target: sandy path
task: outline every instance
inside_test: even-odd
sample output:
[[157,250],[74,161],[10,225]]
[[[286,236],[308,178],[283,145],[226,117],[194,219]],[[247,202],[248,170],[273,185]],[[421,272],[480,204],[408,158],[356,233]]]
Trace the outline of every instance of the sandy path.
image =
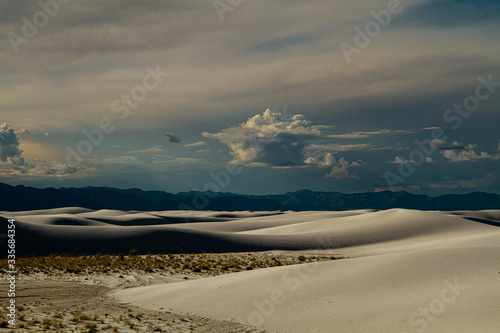
[[[59,278],[50,278],[46,280],[25,279],[18,281],[16,303],[22,307],[18,309],[18,326],[14,332],[39,332],[43,331],[60,332],[92,332],[93,328],[97,332],[212,332],[232,332],[236,333],[245,332],[267,332],[262,330],[227,321],[210,319],[192,315],[181,315],[168,312],[158,312],[120,303],[107,295],[113,288],[97,285],[69,282]],[[0,286],[0,297],[3,313],[7,300],[7,285],[3,282]],[[12,330],[0,328],[0,331],[10,332]],[[5,318],[4,312],[1,318]]]

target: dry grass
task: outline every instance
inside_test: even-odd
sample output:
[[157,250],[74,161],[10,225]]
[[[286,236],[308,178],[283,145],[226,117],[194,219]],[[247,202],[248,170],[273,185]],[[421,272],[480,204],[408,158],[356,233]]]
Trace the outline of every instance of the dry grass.
[[[17,259],[16,264],[19,274],[28,275],[36,273],[42,273],[50,276],[57,275],[84,275],[138,272],[139,273],[160,273],[181,274],[185,273],[203,275],[217,275],[246,270],[330,260],[341,259],[341,257],[304,255],[272,256],[267,254],[253,253],[220,253],[143,255],[139,256],[134,254],[126,256],[122,255],[95,255],[83,256],[55,255],[36,257],[22,257]],[[0,259],[0,267],[7,267],[6,259]],[[1,269],[0,273],[4,273]]]
[[[249,270],[271,267],[339,259],[342,257],[319,255],[300,255],[290,253],[279,255],[263,252],[179,254],[137,255],[133,253],[129,255],[90,255],[86,256],[54,255],[39,257],[20,257],[15,261],[20,281],[29,281],[34,278],[33,283],[46,278],[57,280],[61,276],[87,277],[94,276],[97,280],[104,275],[128,275],[133,273],[177,276],[188,275],[211,276]],[[184,331],[187,326],[196,331],[198,323],[193,317],[178,317],[167,322],[158,318],[158,314],[133,312],[117,307],[109,316],[107,307],[104,311],[89,310],[76,305],[81,305],[81,301],[75,300],[75,306],[62,311],[37,300],[16,305],[17,313],[17,327],[10,327],[7,321],[0,321],[0,331],[15,329],[16,333],[34,331],[59,332],[171,332]],[[7,264],[6,259],[0,259],[0,279]],[[6,310],[0,307],[0,318],[6,318]]]

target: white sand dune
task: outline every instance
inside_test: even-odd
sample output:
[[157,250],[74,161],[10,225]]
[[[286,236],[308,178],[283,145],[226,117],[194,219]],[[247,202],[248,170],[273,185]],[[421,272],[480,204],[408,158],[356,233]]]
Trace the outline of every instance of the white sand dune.
[[17,218],[17,238],[24,240],[20,247],[26,253],[72,252],[77,253],[106,252],[110,253],[125,252],[133,248],[141,252],[206,251],[298,250],[304,253],[341,254],[350,259],[256,270],[197,280],[119,290],[113,294],[120,300],[150,308],[192,313],[217,319],[228,319],[280,332],[499,332],[500,325],[500,210],[478,211],[437,212],[395,209],[385,211],[363,210],[344,212],[155,212],[92,211],[69,208],[34,212],[0,213],[5,218]]

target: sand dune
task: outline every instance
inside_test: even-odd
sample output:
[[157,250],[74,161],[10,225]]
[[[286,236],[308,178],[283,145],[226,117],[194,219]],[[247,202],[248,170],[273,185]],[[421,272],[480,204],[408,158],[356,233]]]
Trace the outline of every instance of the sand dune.
[[17,222],[17,235],[26,241],[19,244],[17,251],[21,254],[73,253],[80,254],[105,253],[127,253],[134,248],[140,253],[151,253],[177,251],[182,252],[215,252],[275,250],[342,249],[362,253],[396,248],[428,248],[432,246],[439,246],[451,241],[458,242],[462,239],[497,230],[494,226],[500,223],[500,217],[497,211],[468,212],[428,212],[398,209],[384,211],[364,210],[341,212],[198,212],[171,211],[167,212],[131,212],[108,210],[94,211],[78,208],[63,208],[31,212],[0,213],[6,218],[15,218]]
[[18,237],[25,241],[18,247],[26,253],[72,252],[77,253],[111,253],[126,252],[133,248],[141,252],[196,251],[218,252],[227,251],[292,250],[313,253],[341,253],[349,259],[256,270],[197,280],[119,290],[113,294],[120,300],[151,309],[193,313],[216,319],[231,319],[241,323],[281,332],[498,332],[500,297],[500,210],[443,212],[395,209],[384,211],[364,210],[341,212],[130,212],[105,210],[96,212],[75,208],[31,212],[0,213],[4,218],[16,218]]

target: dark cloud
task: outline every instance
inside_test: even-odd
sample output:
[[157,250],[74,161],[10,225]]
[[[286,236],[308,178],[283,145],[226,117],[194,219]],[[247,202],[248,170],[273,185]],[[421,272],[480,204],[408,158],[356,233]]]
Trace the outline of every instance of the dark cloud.
[[166,137],[166,138],[168,142],[173,143],[178,143],[182,140],[179,137],[172,133],[171,133],[166,132],[162,134]]
[[10,161],[16,164],[24,164],[24,160],[21,156],[23,151],[19,148],[20,143],[14,131],[7,122],[0,125],[0,160],[3,162]]
[[430,144],[434,149],[449,150],[477,150],[480,148],[475,144],[471,144],[467,145],[467,146],[462,143],[454,142],[453,143],[448,145],[447,142],[441,139],[434,139]]
[[32,133],[27,130],[23,128],[14,132],[17,134],[30,134]]

